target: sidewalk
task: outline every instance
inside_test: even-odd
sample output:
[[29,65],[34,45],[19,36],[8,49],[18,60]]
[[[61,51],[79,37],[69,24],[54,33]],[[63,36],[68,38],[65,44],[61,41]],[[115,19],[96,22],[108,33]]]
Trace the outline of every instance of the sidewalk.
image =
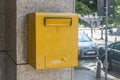
[[[81,61],[80,59],[79,62],[83,62],[78,64],[81,64],[80,68],[75,68],[74,75],[74,80],[105,80],[105,74],[103,70],[101,68],[101,78],[96,78],[96,74],[97,66],[98,59],[86,59]],[[108,80],[116,80],[120,80],[120,79],[118,79],[118,78],[113,76],[109,74],[108,75]],[[102,63],[101,66],[102,68]]]
[[[96,78],[96,72],[93,71],[89,69],[83,68],[81,69],[75,69],[75,74],[74,75],[75,79],[73,80],[105,80],[104,73],[102,70],[101,78]],[[120,80],[120,79],[113,77],[115,76],[108,75],[108,80]]]

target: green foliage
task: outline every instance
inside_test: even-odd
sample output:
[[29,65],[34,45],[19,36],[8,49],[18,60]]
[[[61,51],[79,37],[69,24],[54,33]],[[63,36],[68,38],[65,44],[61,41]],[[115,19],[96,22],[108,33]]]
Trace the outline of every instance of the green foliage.
[[86,22],[82,20],[78,20],[80,21],[78,22],[86,27],[91,27],[89,26],[91,25]]
[[76,2],[76,13],[83,14],[87,14],[92,12],[92,10],[86,5],[81,2],[77,1]]
[[[97,0],[80,0],[76,0],[76,13],[85,15],[88,14],[92,14],[97,12]],[[120,0],[115,0],[114,9],[115,13],[114,11],[114,16],[113,17],[109,17],[109,21],[108,22],[110,26],[118,27],[116,26],[120,25]],[[87,25],[89,24],[83,21],[81,21],[79,22],[85,25]],[[90,2],[92,1],[92,3]]]
[[[113,24],[112,25],[116,27],[119,25],[120,25],[120,0],[115,0],[114,9],[115,10],[114,14],[114,18],[112,18],[113,22]],[[110,17],[110,19],[111,19],[111,18]]]
[[[81,0],[76,0],[76,13],[82,14],[86,14],[93,13],[97,11],[97,0]],[[90,1],[91,1],[93,2],[91,3]]]
[[119,24],[120,26],[120,0],[115,0],[114,9],[114,14],[111,18],[109,15],[109,21],[108,22],[110,26],[117,27]]
[[[76,0],[76,5],[75,6],[76,8],[75,9],[76,13],[84,15],[92,14],[96,12],[97,12],[97,0],[81,0]],[[87,22],[80,20],[79,19],[79,23],[85,25],[86,26],[90,26]],[[93,2],[91,3],[90,1],[91,1]]]

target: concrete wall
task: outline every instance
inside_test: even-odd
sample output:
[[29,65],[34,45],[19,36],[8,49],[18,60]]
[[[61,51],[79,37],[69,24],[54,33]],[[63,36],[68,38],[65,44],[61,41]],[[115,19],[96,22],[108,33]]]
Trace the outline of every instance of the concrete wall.
[[27,15],[28,13],[37,12],[50,12],[65,13],[72,13],[74,10],[73,5],[74,7],[74,0],[51,0],[53,1],[47,0],[17,0],[17,7],[16,11],[17,13],[16,17],[17,17],[16,27],[17,31],[16,29],[17,34],[16,32],[17,36],[17,54],[16,52],[17,61],[16,59],[17,64],[26,63],[27,63]]
[[[54,69],[44,70],[37,71],[35,70],[30,66],[28,65],[23,65],[25,66],[17,66],[18,76],[17,75],[17,80],[24,80],[22,79],[27,80],[71,80],[71,68],[56,69],[52,70]],[[25,74],[20,74],[23,73]]]
[[4,17],[4,0],[0,0],[0,52],[5,50],[5,46],[4,33],[4,27],[5,29],[4,24],[5,26]]
[[5,80],[5,35],[4,33],[5,29],[5,23],[4,19],[5,21],[4,14],[4,0],[0,0],[0,80]]
[[6,48],[7,52],[6,59],[6,80],[72,80],[73,78],[73,68],[69,67],[70,68],[53,69],[45,70],[41,70],[37,71],[30,66],[27,61],[27,15],[28,13],[37,12],[48,12],[65,13],[73,13],[74,11],[74,0],[5,0],[5,27],[6,25],[5,32]]
[[14,61],[18,60],[16,58],[16,44],[17,46],[16,41],[16,35],[17,37],[16,30],[16,0],[12,0],[8,1],[9,0],[4,0],[5,2],[5,34],[6,48],[7,53],[13,60],[14,58]]
[[0,80],[5,80],[5,53],[4,52],[0,52]]

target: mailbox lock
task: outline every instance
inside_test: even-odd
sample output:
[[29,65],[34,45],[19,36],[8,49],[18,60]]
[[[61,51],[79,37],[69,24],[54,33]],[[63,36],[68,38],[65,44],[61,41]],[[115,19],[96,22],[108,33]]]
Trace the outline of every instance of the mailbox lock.
[[60,59],[63,61],[67,61],[69,59],[65,58]]

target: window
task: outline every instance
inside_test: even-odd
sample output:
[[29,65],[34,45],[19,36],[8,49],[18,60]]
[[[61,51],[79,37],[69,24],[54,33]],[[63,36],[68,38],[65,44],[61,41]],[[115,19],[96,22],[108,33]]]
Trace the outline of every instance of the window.
[[119,50],[120,50],[120,43],[116,43],[114,49]]
[[108,47],[113,49],[114,45],[114,42],[112,45],[111,43]]

